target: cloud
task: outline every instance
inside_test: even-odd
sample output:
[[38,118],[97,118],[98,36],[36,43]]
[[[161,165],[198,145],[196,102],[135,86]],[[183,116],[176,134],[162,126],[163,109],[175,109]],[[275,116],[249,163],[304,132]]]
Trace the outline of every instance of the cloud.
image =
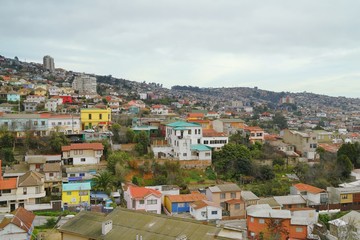
[[274,91],[310,91],[332,95],[337,94],[358,97],[352,88],[338,88],[337,92],[322,85],[333,86],[333,81],[359,75],[357,64],[360,60],[358,45],[360,38],[358,11],[360,2],[355,0],[345,1],[326,0],[312,1],[308,0],[300,1],[277,0],[273,1],[228,0],[224,1],[172,1],[166,0],[102,1],[98,0],[60,1],[21,1],[3,0],[0,10],[1,17],[0,26],[4,33],[0,39],[1,54],[11,57],[18,56],[20,59],[41,62],[42,56],[49,54],[54,57],[56,66],[76,71],[111,75],[138,81],[159,82],[169,87],[173,85],[196,85],[205,87],[226,86],[242,86],[249,84]]

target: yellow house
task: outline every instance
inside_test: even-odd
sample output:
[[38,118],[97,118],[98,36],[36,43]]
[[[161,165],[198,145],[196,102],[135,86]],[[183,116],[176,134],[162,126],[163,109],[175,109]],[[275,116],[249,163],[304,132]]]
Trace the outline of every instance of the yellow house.
[[88,129],[92,129],[93,127],[97,127],[103,130],[109,129],[108,128],[111,122],[111,109],[109,108],[105,109],[93,108],[87,108],[85,109],[81,109],[81,118],[82,128],[83,130]]
[[39,87],[35,89],[35,95],[45,96],[47,94],[47,90],[45,88]]
[[346,203],[352,203],[353,201],[353,194],[351,193],[342,193],[344,194],[340,194],[340,202],[341,204]]
[[85,206],[86,205],[90,205],[90,194],[91,186],[90,182],[78,182],[74,183],[63,183],[62,188],[62,201],[65,207],[66,206],[70,206],[81,205]]

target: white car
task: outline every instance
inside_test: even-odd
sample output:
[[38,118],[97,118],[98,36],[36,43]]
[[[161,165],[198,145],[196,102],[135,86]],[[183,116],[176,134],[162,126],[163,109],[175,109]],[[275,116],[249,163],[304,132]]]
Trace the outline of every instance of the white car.
[[89,133],[95,133],[95,130],[91,129],[85,129],[84,132]]

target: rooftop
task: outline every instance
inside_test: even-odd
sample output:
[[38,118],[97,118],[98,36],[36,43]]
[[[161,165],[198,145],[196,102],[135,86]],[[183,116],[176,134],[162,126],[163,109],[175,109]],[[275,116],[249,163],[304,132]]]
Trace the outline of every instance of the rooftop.
[[171,195],[167,195],[166,197],[172,202],[193,202],[201,200],[205,200],[206,198],[206,196],[200,193],[192,193],[194,194],[189,194]]
[[211,147],[205,146],[207,145],[199,144],[192,144],[191,146],[191,150],[200,151],[211,151]]
[[19,177],[19,182],[18,186],[21,187],[36,186],[43,185],[43,183],[42,178],[45,177],[41,174],[37,172],[33,171],[28,171],[23,175]]
[[89,182],[78,182],[76,183],[63,183],[62,188],[63,191],[74,191],[87,190],[91,190],[91,183]]
[[296,183],[298,184],[294,184],[293,187],[294,187],[299,191],[304,191],[309,192],[314,194],[323,193],[321,192],[326,192],[326,190],[315,187],[307,184],[301,183]]
[[104,148],[103,144],[101,143],[75,143],[68,146],[64,146],[62,147],[62,151],[80,150],[103,150]]
[[182,121],[178,121],[176,122],[170,123],[165,126],[174,127],[198,127],[202,126],[200,124],[192,123]]
[[210,187],[209,188],[210,191],[214,193],[227,192],[237,192],[241,191],[240,187],[237,184],[231,183],[227,184],[223,184]]
[[163,195],[158,190],[142,187],[133,186],[129,186],[129,189],[128,189],[130,192],[132,197],[138,199],[142,199],[148,196],[149,195],[154,195],[158,197],[160,197]]

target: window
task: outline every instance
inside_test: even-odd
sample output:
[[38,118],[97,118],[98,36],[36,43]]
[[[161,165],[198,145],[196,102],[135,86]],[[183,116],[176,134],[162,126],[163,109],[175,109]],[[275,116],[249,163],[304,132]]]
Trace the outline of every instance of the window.
[[148,206],[149,205],[153,205],[157,204],[157,199],[150,199],[148,200],[147,201]]
[[4,125],[7,126],[8,126],[8,122],[4,122]]
[[191,134],[191,130],[188,130],[188,134],[190,135]]
[[183,156],[187,156],[187,153],[183,153]]
[[70,191],[66,193],[68,194],[66,195],[71,195],[73,193]]
[[99,118],[101,121],[102,118],[102,114],[99,114]]
[[206,217],[206,212],[201,212],[201,216],[204,217]]
[[23,194],[26,195],[27,193],[27,188],[25,186],[23,189]]
[[79,191],[79,196],[87,196],[88,195],[88,191]]
[[235,204],[235,209],[240,209],[240,204],[238,203],[239,204]]
[[264,224],[265,222],[265,220],[263,219],[259,219],[259,224]]
[[73,172],[72,174],[71,172],[70,177],[75,177],[76,176]]
[[185,203],[178,203],[178,207],[185,207]]
[[209,157],[210,155],[211,157],[211,153],[205,153],[205,156]]
[[45,126],[45,121],[41,121],[41,125],[44,126]]
[[299,232],[303,232],[303,228],[299,227],[296,227],[296,232],[301,233]]
[[3,195],[4,194],[9,193],[11,193],[11,189],[5,189],[7,190],[2,190]]
[[348,195],[341,195],[341,199],[348,199]]
[[100,151],[99,149],[97,152],[98,155],[101,155],[102,153],[101,149]]
[[52,122],[52,126],[55,126],[55,122]]
[[81,177],[84,177],[85,175],[85,173],[79,173],[80,178]]
[[78,150],[74,150],[74,155],[77,155],[78,154]]
[[252,216],[250,219],[250,222],[254,222],[254,218]]
[[79,150],[79,154],[83,154],[83,150]]
[[221,193],[220,195],[220,199],[225,199],[226,197],[226,193]]
[[54,173],[49,173],[49,176],[52,177],[54,176]]
[[217,215],[218,211],[211,211],[212,216],[213,215]]
[[140,204],[144,204],[144,200],[140,200],[139,203]]
[[208,144],[210,142],[208,140],[204,140],[204,144]]
[[92,118],[92,114],[89,114],[88,117],[90,121]]
[[231,198],[236,198],[236,193],[234,192],[231,193]]
[[85,162],[86,160],[86,158],[81,158],[81,162]]
[[36,126],[38,125],[38,121],[34,121],[33,123],[35,127]]
[[58,125],[62,125],[62,123],[60,122],[58,122]]

